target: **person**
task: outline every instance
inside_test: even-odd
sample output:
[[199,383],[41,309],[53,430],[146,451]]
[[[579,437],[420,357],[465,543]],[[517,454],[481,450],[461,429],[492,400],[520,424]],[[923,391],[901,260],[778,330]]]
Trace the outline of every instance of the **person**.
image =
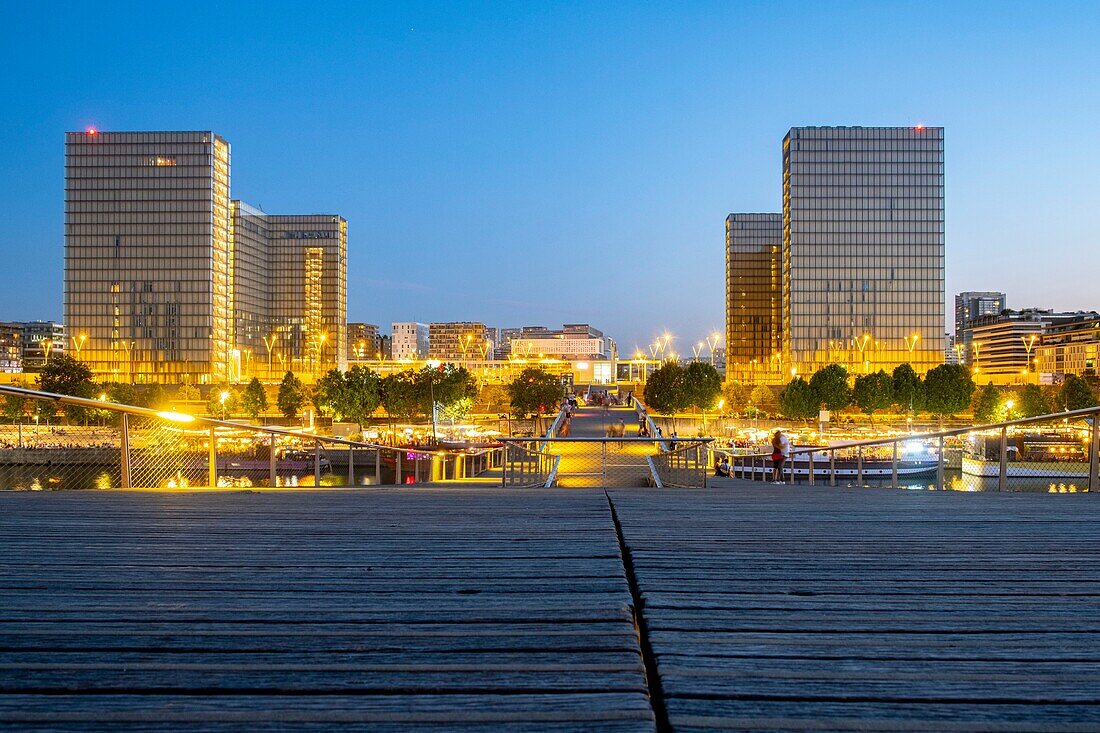
[[617,423],[616,430],[617,437],[619,438],[618,445],[620,449],[624,447],[623,439],[625,435],[625,424],[624,419],[620,418]]
[[773,450],[772,454],[773,468],[773,484],[780,485],[784,485],[782,470],[785,462],[790,457],[791,449],[791,444],[789,439],[782,430],[776,430],[772,438],[771,442]]
[[642,421],[638,429],[638,438],[646,438],[650,437],[648,427],[645,421]]
[[670,436],[669,447],[669,451],[675,450],[676,446],[677,437],[677,433],[674,429]]
[[725,477],[729,477],[731,469],[729,461],[727,456],[723,455],[720,460],[715,469],[715,476]]

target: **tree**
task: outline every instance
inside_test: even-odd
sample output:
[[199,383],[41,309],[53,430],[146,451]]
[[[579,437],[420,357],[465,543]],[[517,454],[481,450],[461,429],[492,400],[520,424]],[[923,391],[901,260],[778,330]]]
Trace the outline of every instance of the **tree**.
[[990,383],[988,384],[979,391],[974,410],[975,421],[979,423],[991,423],[996,422],[1000,414],[1002,401],[1000,389]]
[[411,370],[404,370],[400,372],[391,373],[381,380],[380,387],[380,400],[390,419],[395,438],[395,422],[397,418],[410,420],[418,416],[422,416],[425,404],[421,397],[421,391],[417,382],[416,373]]
[[379,375],[367,368],[357,365],[347,371],[344,376],[344,398],[340,404],[341,415],[346,419],[356,422],[361,433],[364,424],[381,404],[381,379]]
[[534,416],[538,425],[539,414],[557,407],[564,394],[563,386],[560,378],[540,368],[527,367],[507,387],[513,413],[520,417]]
[[690,406],[691,400],[687,387],[685,370],[675,361],[666,361],[649,376],[643,390],[643,396],[646,405],[649,409],[658,413],[672,416]]
[[703,412],[714,408],[722,392],[722,382],[721,375],[714,366],[708,363],[696,361],[691,363],[684,371],[686,397],[689,402],[689,406]]
[[469,397],[464,397],[441,407],[439,416],[449,421],[453,424],[457,421],[465,419],[473,409],[473,399]]
[[749,406],[755,415],[761,413],[769,415],[776,413],[779,409],[779,404],[777,400],[776,395],[772,389],[765,385],[758,385],[751,392],[749,398]]
[[723,386],[722,393],[725,400],[725,412],[729,414],[739,414],[745,412],[750,403],[750,393],[741,382],[734,380],[729,380]]
[[150,409],[163,410],[167,405],[167,395],[163,387],[159,384],[153,384],[145,387],[137,394],[137,405]]
[[208,397],[207,408],[208,414],[215,415],[221,419],[226,419],[238,409],[240,404],[240,396],[230,385],[222,385],[211,390]]
[[108,401],[116,404],[133,405],[137,405],[138,401],[138,397],[136,389],[131,384],[117,383],[110,383],[102,385]]
[[924,393],[926,408],[941,418],[958,413],[966,409],[970,404],[975,388],[968,367],[956,364],[944,364],[934,368],[928,372],[924,380]]
[[253,377],[244,391],[242,398],[242,407],[245,412],[252,420],[256,420],[262,412],[267,411],[268,405],[266,392],[261,382],[257,377]]
[[4,397],[2,409],[5,417],[13,422],[17,421],[25,415],[28,400],[20,395],[9,394]]
[[318,414],[322,416],[327,408],[334,416],[339,417],[341,413],[341,407],[347,398],[345,393],[344,374],[337,369],[333,368],[320,377],[313,386],[309,393],[310,397]]
[[[90,369],[86,365],[67,354],[62,353],[51,358],[38,375],[37,382],[40,390],[53,393],[92,399],[95,395],[95,387]],[[70,420],[80,420],[88,417],[85,408],[68,405],[63,409]],[[39,408],[48,408],[43,403]]]
[[195,402],[201,400],[201,394],[197,388],[191,385],[182,385],[176,390],[175,400],[181,402]]
[[810,384],[801,377],[794,377],[781,391],[778,398],[779,411],[785,416],[791,419],[812,419],[818,415],[820,403],[818,396]]
[[1022,417],[1035,417],[1048,414],[1052,412],[1048,401],[1042,389],[1038,385],[1030,384],[1025,386],[1019,391],[1018,398],[1018,408]]
[[867,415],[873,426],[873,412],[889,407],[894,401],[893,378],[881,369],[874,373],[856,377],[852,394],[853,400],[863,413]]
[[277,406],[280,412],[286,419],[291,420],[295,419],[304,404],[306,398],[301,380],[288,370],[282,380],[277,395]]
[[852,394],[848,384],[848,373],[844,367],[836,364],[832,364],[821,369],[814,373],[809,382],[809,386],[817,400],[817,407],[823,406],[830,411],[839,411],[851,404]]
[[911,365],[907,363],[897,365],[892,373],[892,387],[894,402],[900,411],[916,413],[924,409],[924,400],[923,383]]
[[1066,377],[1058,396],[1059,401],[1064,409],[1069,411],[1093,407],[1097,405],[1096,397],[1085,380],[1080,377],[1071,374]]

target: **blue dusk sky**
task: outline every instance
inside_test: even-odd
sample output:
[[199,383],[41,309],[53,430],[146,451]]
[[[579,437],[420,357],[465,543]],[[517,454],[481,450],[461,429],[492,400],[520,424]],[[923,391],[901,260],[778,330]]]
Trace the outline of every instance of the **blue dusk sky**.
[[62,316],[63,132],[93,125],[103,130],[214,130],[231,141],[233,195],[272,213],[338,212],[349,220],[348,320],[384,324],[397,320],[482,320],[493,326],[589,322],[616,337],[623,352],[667,329],[679,337],[679,350],[722,326],[724,310],[724,220],[729,211],[781,211],[781,139],[795,125],[933,125],[946,127],[947,299],[962,289],[1005,290],[1011,307],[1098,308],[1100,191],[1100,2],[680,2],[475,3],[81,3],[7,2],[4,8],[0,118],[9,141],[0,147],[0,252],[5,262],[0,319],[58,319]]

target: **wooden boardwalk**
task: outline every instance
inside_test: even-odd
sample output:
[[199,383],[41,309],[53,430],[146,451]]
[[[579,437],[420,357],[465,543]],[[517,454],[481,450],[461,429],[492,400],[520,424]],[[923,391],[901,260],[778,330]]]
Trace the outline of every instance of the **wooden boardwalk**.
[[611,493],[640,593],[647,651],[657,668],[667,716],[674,730],[918,730],[925,731],[1028,730],[1096,731],[1100,729],[1100,499],[1092,495],[988,494],[783,487],[757,484],[750,489]]
[[984,494],[755,486],[703,490],[506,490],[484,488],[178,492],[0,493],[0,730],[330,730],[336,727],[375,731],[713,730],[1100,731],[1100,502],[1093,495]]
[[463,730],[565,730],[652,731],[653,721],[623,567],[606,497],[602,492],[507,493],[492,489],[146,493],[134,492],[0,493],[0,728],[246,730],[351,728],[374,731]]

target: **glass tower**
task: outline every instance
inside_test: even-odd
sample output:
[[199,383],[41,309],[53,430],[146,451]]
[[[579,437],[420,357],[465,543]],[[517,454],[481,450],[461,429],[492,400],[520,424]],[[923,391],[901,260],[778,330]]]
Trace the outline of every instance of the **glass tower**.
[[211,132],[88,132],[65,133],[65,323],[72,337],[82,344],[79,356],[95,373],[124,382],[209,383],[227,378],[232,340],[231,243],[229,228],[230,145]]
[[781,329],[782,282],[781,275],[781,254],[783,246],[783,215],[778,213],[733,213],[726,218],[726,369],[728,378],[754,381],[780,369],[779,358],[782,348]]
[[782,358],[798,373],[807,374],[829,363],[842,363],[853,373],[865,373],[909,362],[920,374],[945,361],[943,128],[918,127],[793,127],[783,141]]

